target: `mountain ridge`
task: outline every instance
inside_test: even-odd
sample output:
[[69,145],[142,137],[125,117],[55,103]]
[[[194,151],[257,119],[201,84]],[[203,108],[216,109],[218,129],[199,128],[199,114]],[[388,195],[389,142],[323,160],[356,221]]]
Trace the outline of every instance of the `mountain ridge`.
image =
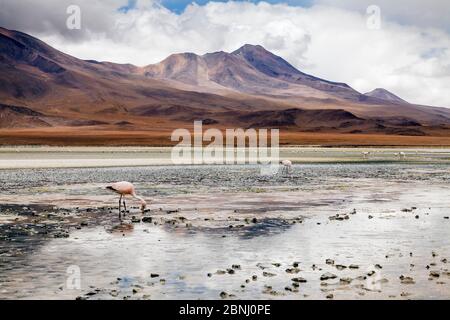
[[[129,64],[120,64],[78,59],[55,49],[38,39],[23,33],[0,28],[0,103],[30,110],[40,114],[33,116],[40,119],[30,123],[37,127],[88,126],[94,130],[164,130],[168,128],[184,126],[196,119],[205,119],[210,124],[223,127],[244,126],[262,127],[277,123],[281,129],[294,131],[348,133],[404,134],[409,133],[427,135],[450,125],[450,109],[410,104],[398,97],[399,101],[390,96],[371,93],[361,94],[346,84],[322,79],[302,72],[283,59],[260,46],[247,44],[229,53],[221,51],[199,55],[192,53],[173,54],[156,64],[140,67]],[[0,117],[14,119],[8,128],[29,127],[30,116],[7,107],[0,109]],[[6,128],[5,120],[0,128]],[[272,117],[274,121],[263,117]]]

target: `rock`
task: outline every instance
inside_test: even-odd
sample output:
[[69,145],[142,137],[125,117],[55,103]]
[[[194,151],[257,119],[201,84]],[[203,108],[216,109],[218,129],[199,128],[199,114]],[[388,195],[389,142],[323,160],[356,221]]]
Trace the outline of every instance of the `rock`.
[[373,219],[373,216],[372,215],[368,215],[368,219]]
[[152,217],[150,217],[146,216],[142,218],[142,222],[147,223],[152,223]]
[[434,278],[438,278],[440,277],[440,273],[437,271],[430,271],[429,276]]
[[212,277],[212,274],[211,273],[207,273],[207,277]]
[[241,267],[241,266],[237,264],[233,264],[232,267],[232,269],[234,269],[238,270],[239,269],[240,271]]
[[339,270],[343,270],[347,268],[347,266],[343,265],[335,265],[335,267]]
[[375,274],[376,272],[373,270],[372,270],[368,272],[367,275],[368,276],[370,277],[371,276]]
[[235,270],[233,269],[227,269],[227,273],[230,274],[235,274]]
[[137,216],[133,216],[131,219],[132,223],[140,223],[141,221],[141,219],[136,217]]
[[286,271],[286,273],[295,274],[301,271],[299,268],[288,268],[284,271]]
[[297,268],[299,266],[299,262],[294,262],[292,266],[295,268]]
[[333,299],[334,297],[334,295],[333,294],[329,294],[325,297],[328,299]]
[[419,219],[419,215],[416,215],[415,218],[418,219]]
[[297,277],[290,279],[294,282],[299,283],[306,283],[307,281],[307,280],[301,277]]
[[253,275],[252,278],[253,281],[256,281],[257,279],[257,275]]
[[350,283],[354,280],[348,277],[342,277],[344,278],[340,278],[340,283],[346,285],[350,284]]
[[152,274],[151,272],[150,277],[153,278],[159,277],[159,274],[153,273]]
[[226,274],[226,271],[222,270],[218,270],[217,269],[216,274],[221,275]]
[[331,273],[327,273],[329,272],[326,273],[322,275],[321,274],[320,280],[324,281],[325,280],[333,279],[337,278],[337,276]]
[[415,282],[413,278],[408,276],[404,276],[402,275],[399,277],[402,284],[415,284]]
[[223,290],[220,294],[220,297],[223,299],[227,298],[229,295],[225,292]]
[[326,259],[326,264],[330,265],[334,265],[335,261],[331,259]]
[[280,267],[282,265],[279,263],[272,263],[272,265],[276,267]]
[[263,272],[263,276],[266,277],[272,277],[277,275],[269,272]]
[[433,251],[432,253],[432,257],[435,257],[439,255],[437,253]]
[[354,264],[350,264],[349,267],[349,269],[359,269],[359,266]]
[[380,264],[376,264],[375,267],[375,268],[380,269],[382,269],[382,266]]

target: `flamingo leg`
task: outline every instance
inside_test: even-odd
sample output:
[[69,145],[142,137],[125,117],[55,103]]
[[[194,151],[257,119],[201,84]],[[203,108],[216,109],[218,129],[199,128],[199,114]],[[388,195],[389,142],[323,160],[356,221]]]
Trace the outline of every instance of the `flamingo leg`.
[[121,219],[121,209],[122,195],[120,195],[119,204],[119,219]]
[[125,215],[127,212],[127,210],[125,200],[125,196],[123,200],[124,210],[124,217]]

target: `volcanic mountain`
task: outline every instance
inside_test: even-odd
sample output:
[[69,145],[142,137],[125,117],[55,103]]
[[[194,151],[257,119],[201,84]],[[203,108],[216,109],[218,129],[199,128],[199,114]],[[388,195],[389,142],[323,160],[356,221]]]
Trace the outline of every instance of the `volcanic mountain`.
[[[65,138],[83,130],[88,135],[102,134],[112,141],[125,132],[139,136],[158,134],[158,143],[164,143],[173,128],[189,127],[194,120],[203,120],[207,124],[220,128],[235,127],[275,127],[292,134],[299,132],[338,134],[350,134],[446,136],[450,123],[450,109],[410,104],[384,89],[377,89],[366,94],[361,94],[346,84],[318,78],[300,71],[286,61],[258,45],[245,45],[231,53],[217,52],[200,55],[189,53],[173,54],[159,63],[143,67],[90,60],[81,60],[61,52],[35,38],[24,33],[0,28],[0,143],[14,143],[16,135],[19,130],[24,143],[38,143],[32,138],[40,129],[47,134],[61,135],[60,144],[74,143]],[[137,144],[149,141],[142,138]]]

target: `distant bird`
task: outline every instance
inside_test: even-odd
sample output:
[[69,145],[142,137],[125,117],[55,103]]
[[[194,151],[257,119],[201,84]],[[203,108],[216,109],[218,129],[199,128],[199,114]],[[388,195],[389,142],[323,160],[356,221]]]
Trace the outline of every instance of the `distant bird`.
[[129,182],[125,181],[120,181],[122,182],[117,182],[107,186],[106,188],[115,192],[115,193],[120,194],[119,205],[119,220],[121,217],[121,206],[122,200],[123,198],[123,203],[126,213],[126,204],[124,199],[126,195],[129,195],[134,198],[139,200],[141,205],[141,207],[142,213],[146,207],[147,203],[146,202],[143,198],[136,195],[135,188],[133,184]]
[[370,154],[370,152],[368,151],[364,152],[362,152],[363,158],[364,159],[368,159],[368,158]]
[[286,160],[282,160],[279,162],[282,166],[281,174],[286,173],[290,173],[292,169],[292,162],[289,160],[284,159]]
[[406,158],[406,154],[403,152],[398,152],[397,155],[398,156],[400,160],[405,160]]

